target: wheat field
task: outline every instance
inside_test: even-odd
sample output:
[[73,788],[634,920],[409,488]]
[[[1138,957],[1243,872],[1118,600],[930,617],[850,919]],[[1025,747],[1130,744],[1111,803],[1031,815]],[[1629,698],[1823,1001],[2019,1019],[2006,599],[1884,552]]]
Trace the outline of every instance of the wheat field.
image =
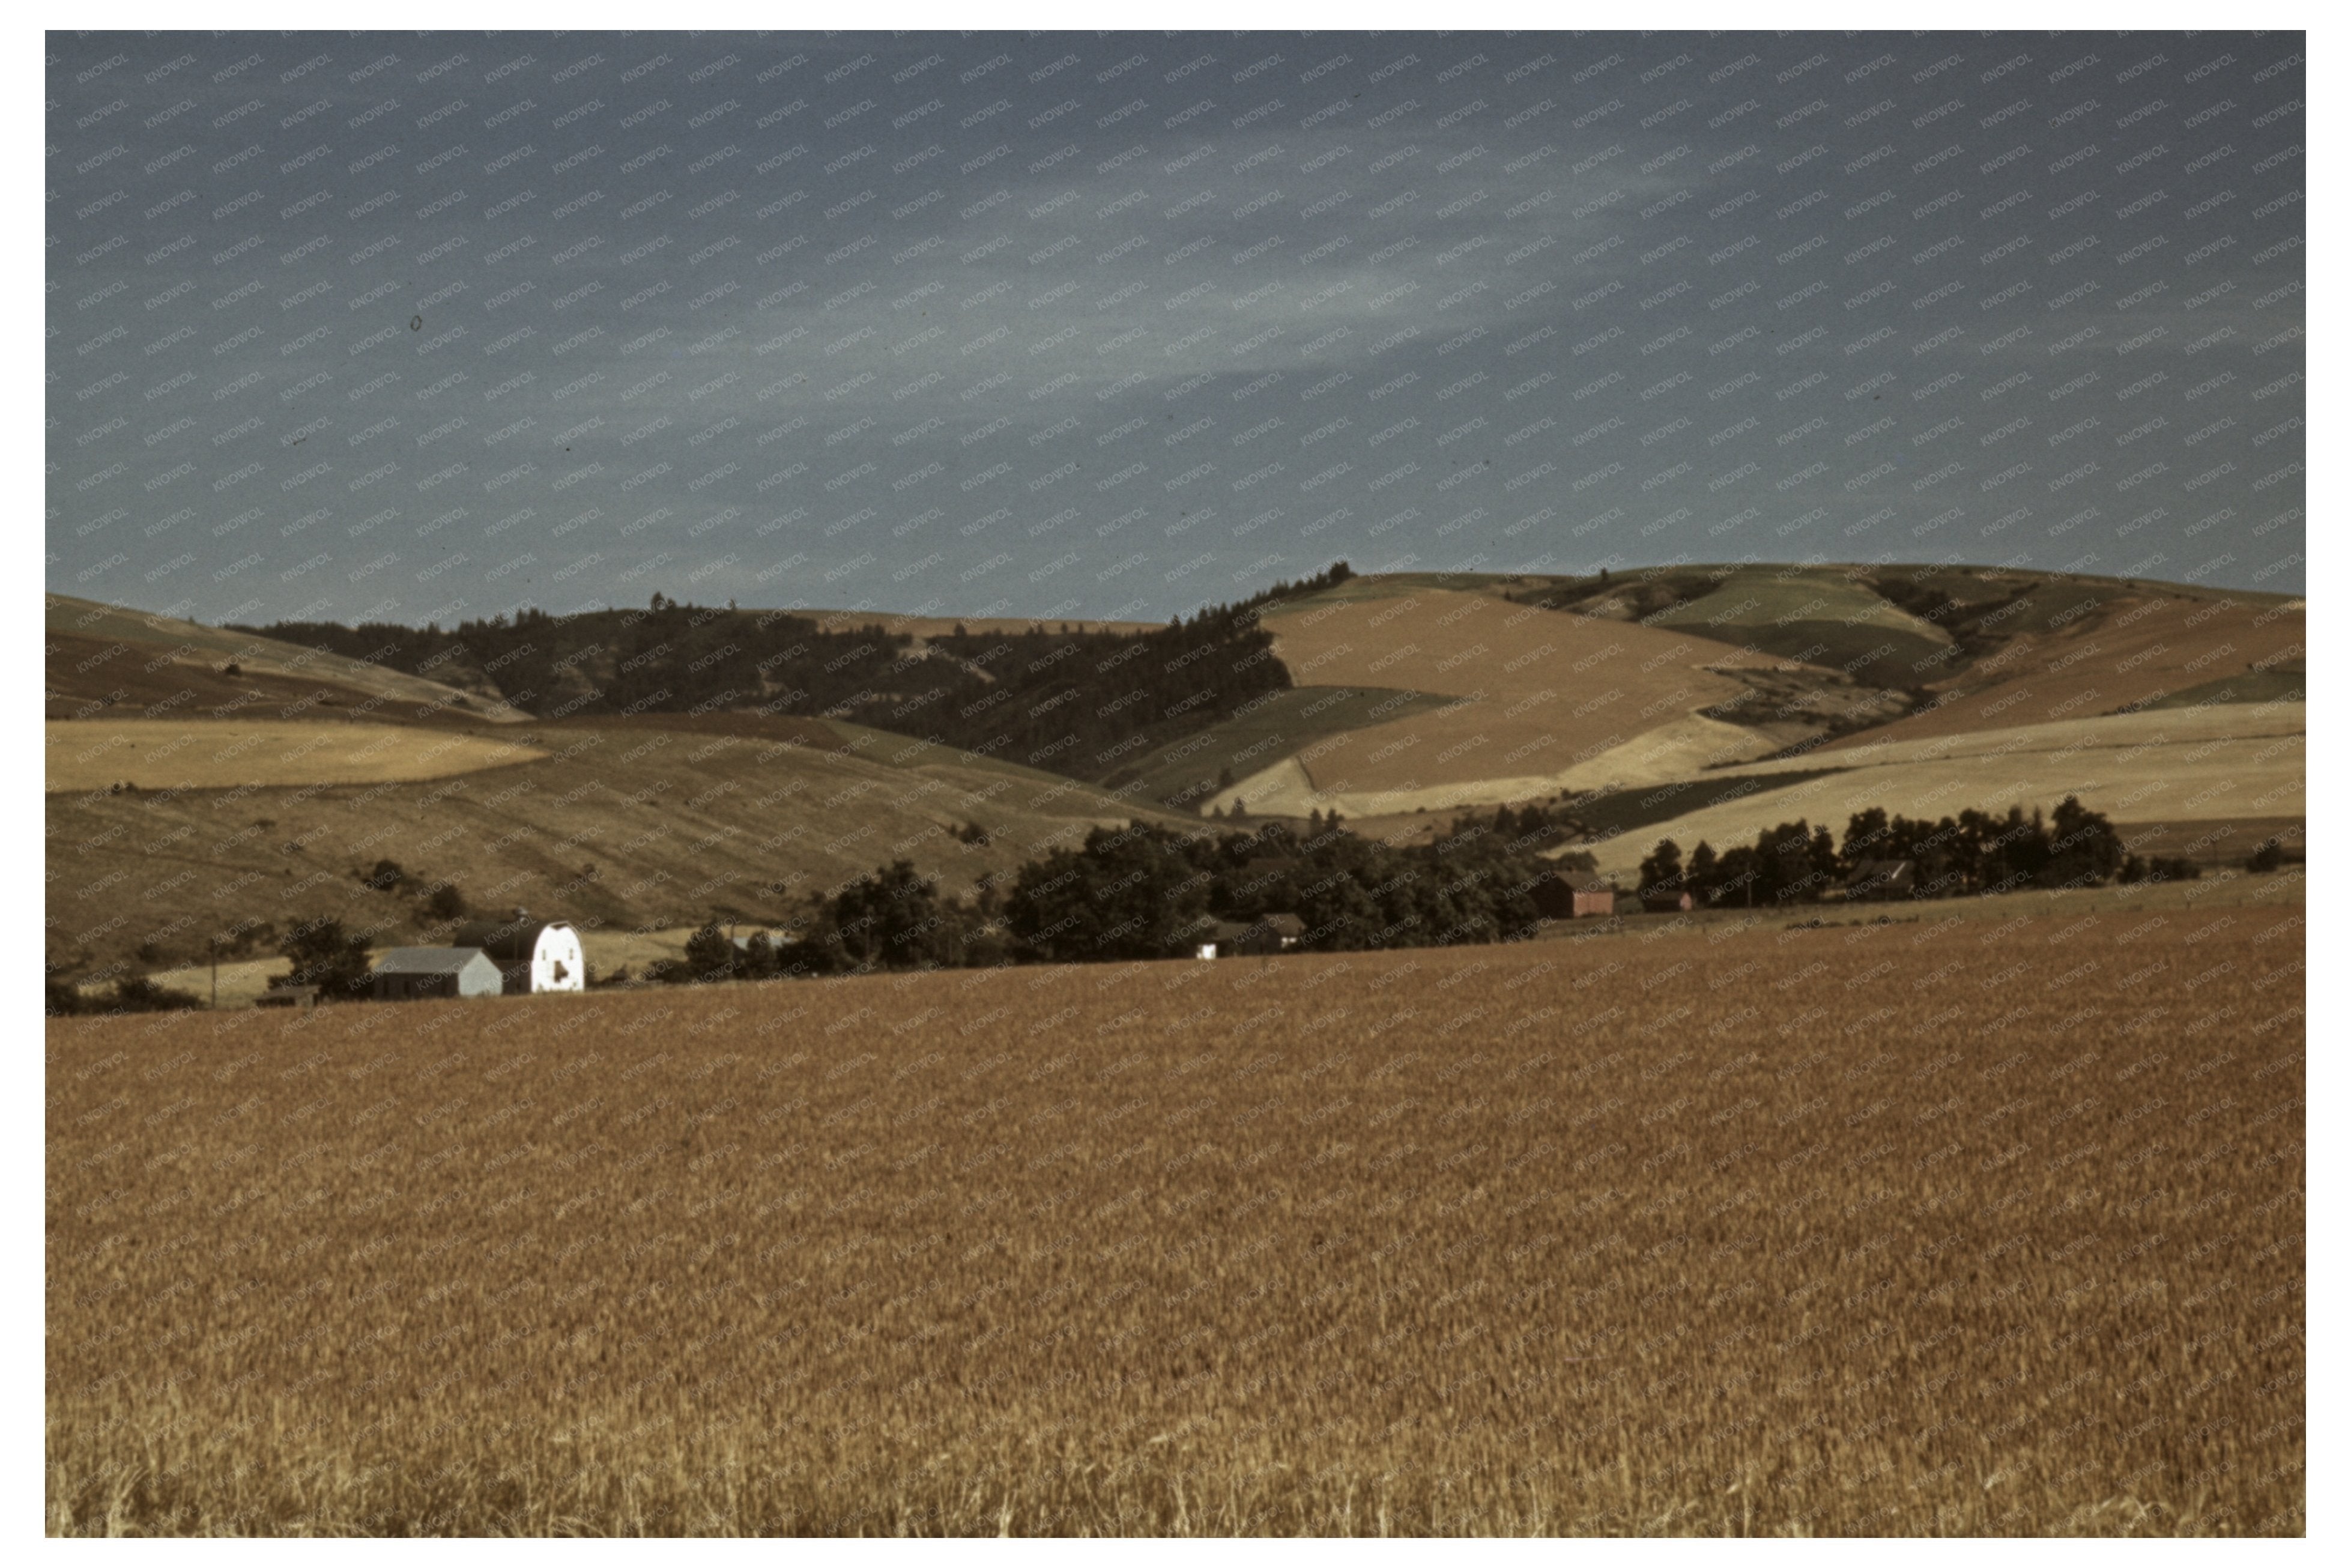
[[1471,949],[921,975],[586,997],[52,1021],[47,1028],[47,1512],[52,1534],[2300,1534],[2304,1520],[2303,931],[2299,908],[2241,907],[1786,929],[1783,922]]

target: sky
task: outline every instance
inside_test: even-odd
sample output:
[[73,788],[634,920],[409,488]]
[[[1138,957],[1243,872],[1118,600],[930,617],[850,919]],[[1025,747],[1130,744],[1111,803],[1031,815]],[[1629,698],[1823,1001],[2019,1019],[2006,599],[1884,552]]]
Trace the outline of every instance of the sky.
[[430,620],[679,600],[943,613],[1161,619],[1321,569],[1579,572],[1683,561],[1949,561],[2070,570],[2296,593],[2304,589],[2304,37],[2298,34],[975,33],[52,34],[47,35],[47,587],[208,621]]

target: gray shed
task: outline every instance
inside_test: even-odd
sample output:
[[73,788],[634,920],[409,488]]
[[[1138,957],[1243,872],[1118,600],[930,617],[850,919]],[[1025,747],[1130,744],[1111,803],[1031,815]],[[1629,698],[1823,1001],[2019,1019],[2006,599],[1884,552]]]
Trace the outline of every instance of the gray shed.
[[480,947],[402,947],[389,950],[371,972],[373,998],[381,1000],[396,1000],[497,996],[504,990],[504,978],[499,967]]

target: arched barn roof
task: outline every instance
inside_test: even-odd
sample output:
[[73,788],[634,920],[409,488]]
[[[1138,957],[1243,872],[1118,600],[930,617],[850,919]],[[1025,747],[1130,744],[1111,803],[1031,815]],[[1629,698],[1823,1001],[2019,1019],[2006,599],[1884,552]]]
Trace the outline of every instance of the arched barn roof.
[[498,922],[477,921],[460,925],[450,938],[455,946],[479,946],[495,960],[504,963],[530,961],[535,956],[540,934],[551,926],[566,926],[568,923],[545,921],[524,915]]

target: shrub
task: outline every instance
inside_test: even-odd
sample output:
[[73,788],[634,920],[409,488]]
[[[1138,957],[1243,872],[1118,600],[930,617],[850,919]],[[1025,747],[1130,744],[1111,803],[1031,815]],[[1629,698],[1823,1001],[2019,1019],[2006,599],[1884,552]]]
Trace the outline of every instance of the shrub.
[[189,991],[162,987],[147,977],[127,977],[118,981],[112,1001],[104,1011],[140,1012],[194,1009],[204,1006],[201,998]]
[[692,934],[685,946],[685,961],[683,968],[668,977],[694,981],[716,981],[736,977],[739,968],[737,949],[714,918]]
[[86,1010],[89,1005],[76,986],[69,980],[52,976],[45,980],[45,1014],[51,1017],[75,1016]]

